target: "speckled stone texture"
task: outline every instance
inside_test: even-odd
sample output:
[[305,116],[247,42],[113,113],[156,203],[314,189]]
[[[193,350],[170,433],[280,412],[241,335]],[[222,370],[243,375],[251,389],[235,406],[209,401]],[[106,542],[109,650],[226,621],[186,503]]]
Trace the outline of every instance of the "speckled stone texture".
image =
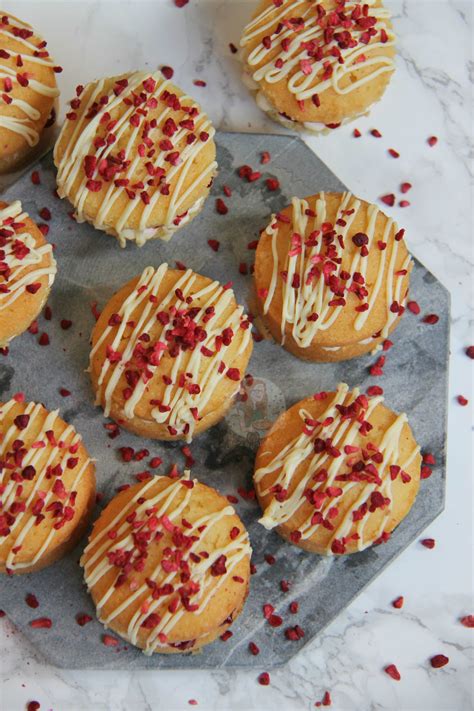
[[[393,335],[394,347],[388,352],[384,377],[371,378],[367,372],[376,355],[336,364],[305,364],[269,341],[256,343],[248,371],[255,377],[246,402],[238,402],[225,420],[192,443],[193,475],[226,494],[236,494],[237,487],[251,488],[254,457],[261,437],[281,411],[314,391],[333,389],[341,380],[365,390],[371,383],[383,385],[387,404],[396,411],[406,411],[422,450],[433,452],[439,465],[432,477],[422,482],[416,504],[387,544],[336,560],[308,554],[284,542],[275,532],[268,533],[257,522],[259,511],[256,502],[240,498],[236,508],[249,529],[257,569],[244,612],[233,627],[233,635],[227,642],[217,641],[199,654],[147,657],[124,642],[114,649],[100,643],[104,629],[96,620],[80,628],[74,620],[78,612],[95,613],[84,586],[78,562],[84,542],[65,559],[36,574],[11,578],[0,577],[0,607],[51,663],[67,668],[120,669],[274,667],[284,664],[310,641],[441,512],[444,506],[449,312],[449,293],[416,259],[410,296],[418,301],[423,313],[437,313],[441,320],[433,327],[407,312]],[[225,282],[232,280],[238,300],[252,310],[251,277],[239,274],[239,263],[252,264],[254,253],[246,247],[267,224],[270,213],[286,206],[293,195],[306,196],[321,190],[341,190],[345,187],[298,138],[287,136],[221,133],[217,135],[219,173],[203,212],[188,226],[179,231],[169,243],[150,242],[142,249],[131,246],[122,251],[114,239],[70,219],[71,205],[54,198],[55,174],[50,155],[40,162],[41,186],[32,186],[29,172],[6,191],[5,200],[21,199],[33,219],[44,205],[52,210],[49,239],[57,245],[58,274],[49,303],[54,314],[51,321],[39,318],[40,333],[46,330],[52,342],[48,347],[39,347],[36,337],[27,333],[13,341],[8,357],[0,356],[0,398],[5,400],[18,391],[24,391],[28,399],[41,401],[50,409],[59,407],[63,417],[78,429],[97,464],[98,490],[104,494],[103,506],[122,483],[135,481],[134,474],[146,469],[150,456],[162,456],[164,463],[157,473],[165,473],[174,461],[182,471],[185,462],[179,444],[142,440],[123,431],[117,439],[109,439],[101,409],[93,406],[93,396],[87,372],[93,301],[101,308],[117,288],[148,266],[179,260],[194,270]],[[148,448],[151,454],[140,462],[121,463],[118,447]],[[273,629],[263,619],[262,605],[270,602],[285,619],[281,628]],[[262,171],[262,179],[252,184],[240,179],[235,170],[244,163]],[[305,629],[305,638],[298,642],[285,640],[284,628],[297,624]],[[50,630],[29,628],[29,620],[49,615],[54,623]],[[223,197],[230,210],[224,217],[215,212],[215,197]],[[23,600],[28,592],[35,592],[41,607],[32,611]],[[265,187],[265,177],[278,177],[281,189],[272,193]],[[268,165],[259,166],[261,151],[270,151],[272,158]],[[287,604],[298,599],[299,614],[289,615]],[[256,658],[247,649],[252,640],[262,649]],[[282,578],[291,581],[290,593],[279,590]],[[221,241],[217,254],[207,244],[208,238]],[[74,322],[66,332],[59,324],[64,317]],[[232,198],[224,197],[221,186],[231,186]],[[274,554],[276,562],[269,566],[264,554]],[[62,386],[73,393],[65,398],[58,393]]]

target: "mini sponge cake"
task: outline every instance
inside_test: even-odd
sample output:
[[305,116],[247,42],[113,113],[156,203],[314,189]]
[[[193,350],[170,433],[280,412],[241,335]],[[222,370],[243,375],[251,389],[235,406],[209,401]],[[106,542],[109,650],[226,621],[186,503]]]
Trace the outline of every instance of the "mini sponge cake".
[[54,106],[59,93],[56,82],[55,71],[61,71],[61,67],[56,67],[46,48],[46,42],[27,24],[0,10],[0,173],[14,169],[39,141],[46,124],[54,118]]
[[9,204],[0,201],[0,347],[5,347],[11,339],[25,331],[40,312],[48,296],[56,274],[56,266],[51,245],[47,243],[39,228],[22,209],[21,203],[16,201]]
[[394,71],[395,39],[392,29],[389,11],[384,8],[380,0],[349,0],[342,2],[335,0],[261,0],[253,19],[244,30],[241,42],[244,71],[243,80],[255,94],[258,105],[274,119],[293,129],[325,132],[366,113],[382,96]]
[[349,193],[321,193],[304,199],[294,198],[291,205],[272,217],[269,226],[261,235],[257,249],[254,275],[258,306],[265,324],[275,339],[291,352],[301,358],[314,361],[339,361],[355,357],[376,349],[394,329],[404,311],[412,263],[403,238],[405,233],[376,206],[355,197]]
[[261,444],[256,459],[254,480],[257,494],[263,513],[260,523],[269,530],[275,527],[284,538],[305,550],[325,555],[336,555],[360,551],[374,544],[385,542],[413,505],[419,488],[421,457],[405,414],[398,415],[382,404],[383,398],[378,396],[369,399],[356,389],[349,391],[348,386],[341,383],[336,392],[319,393],[296,404],[279,417]]
[[97,609],[98,618],[109,628],[148,654],[197,651],[221,635],[240,614],[248,593],[251,549],[245,528],[228,501],[213,489],[195,480],[153,477],[149,481],[132,486],[119,494],[110,502],[96,522],[81,560],[87,585]]
[[241,307],[237,305],[232,290],[190,270],[176,271],[163,264],[157,269],[148,267],[113,296],[102,312],[93,332],[90,371],[97,403],[104,407],[104,414],[111,417],[122,426],[138,435],[164,440],[183,439],[190,441],[192,437],[210,427],[224,417],[240,387],[252,350],[250,324]]
[[84,533],[95,501],[95,467],[76,431],[59,417],[57,411],[48,412],[41,404],[25,403],[20,396],[0,404],[0,572],[9,574],[30,573],[52,564],[72,548]]
[[75,208],[78,221],[86,221],[117,238],[122,247],[131,240],[141,246],[148,240],[156,238],[168,240],[179,227],[188,223],[201,209],[217,169],[213,126],[196,102],[164,78],[160,71],[153,74],[137,72],[99,80],[78,87],[54,151],[54,160],[58,169],[57,182],[59,196],[68,198]]

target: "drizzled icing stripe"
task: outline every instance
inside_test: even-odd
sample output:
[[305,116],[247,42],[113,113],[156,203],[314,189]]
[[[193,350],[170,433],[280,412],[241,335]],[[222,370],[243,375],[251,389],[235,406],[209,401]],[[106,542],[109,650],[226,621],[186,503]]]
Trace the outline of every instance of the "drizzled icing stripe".
[[[90,540],[81,560],[87,589],[93,593],[95,587],[107,573],[116,568],[109,560],[109,555],[114,549],[124,553],[134,551],[133,522],[144,520],[143,531],[147,528],[151,516],[159,522],[166,520],[179,527],[182,513],[191,503],[198,480],[189,481],[189,471],[185,471],[185,480],[191,485],[185,486],[182,480],[172,481],[157,493],[153,493],[156,477],[145,483],[112,521]],[[121,635],[137,646],[139,633],[150,616],[156,615],[158,620],[150,630],[145,643],[144,652],[149,655],[158,650],[168,648],[167,638],[187,610],[182,603],[175,608],[170,604],[172,599],[177,597],[177,590],[180,585],[180,570],[167,572],[162,568],[161,561],[147,577],[148,584],[143,582],[115,607],[113,598],[119,582],[120,568],[112,583],[96,603],[99,619],[106,626],[132,606],[133,611],[126,633]],[[197,605],[199,614],[203,612],[238,564],[252,553],[246,529],[227,544],[216,549],[213,542],[207,556],[196,561],[195,557],[206,545],[206,539],[220,521],[236,514],[232,506],[226,506],[213,514],[205,514],[186,528],[186,536],[197,538],[187,550],[183,561],[189,564],[192,582],[200,587],[192,597],[192,605]],[[225,556],[225,572],[217,578],[210,574],[212,567],[221,556]],[[160,595],[157,599],[153,598],[151,584],[161,589],[167,586],[173,586],[171,592]],[[102,612],[107,604],[110,610],[105,617]],[[133,519],[127,520],[133,512]],[[113,538],[109,535],[113,531]]]
[[[28,403],[19,416],[27,416],[27,425],[20,428],[16,417],[4,433],[0,446],[0,548],[8,540],[9,548],[5,563],[7,572],[12,572],[35,565],[45,555],[61,527],[74,518],[74,501],[83,477],[92,460],[88,457],[77,470],[68,489],[63,491],[55,488],[56,482],[62,482],[61,478],[51,474],[51,469],[59,466],[63,471],[71,469],[67,464],[73,457],[82,440],[71,425],[66,425],[58,439],[48,437],[57,424],[59,410],[51,411],[45,415],[41,404]],[[50,531],[31,561],[19,562],[16,558],[29,534],[33,535],[36,526],[45,526],[44,520],[50,525]],[[26,445],[21,461],[17,462],[14,455],[14,442],[25,442],[39,426],[33,445]],[[0,406],[1,421],[18,403],[13,399]],[[26,497],[23,492],[30,480],[22,475],[30,466],[34,469],[31,489]],[[53,509],[49,514],[47,506],[57,504],[58,514]]]
[[[17,66],[14,68],[0,61],[0,87],[4,90],[0,94],[0,126],[14,133],[21,135],[31,148],[38,143],[40,135],[34,124],[40,119],[41,114],[36,107],[15,95],[16,89],[21,86],[20,81],[27,82],[28,88],[39,95],[53,99],[59,96],[59,90],[46,84],[34,79],[35,65],[39,65],[54,68],[54,61],[45,51],[45,43],[40,50],[32,40],[37,40],[39,45],[42,41],[36,34],[28,38],[15,35],[14,30],[32,31],[30,25],[23,23],[9,15],[2,12],[2,16],[9,20],[9,24],[3,24],[0,19],[0,49],[16,59]],[[16,107],[24,116],[1,115],[2,109],[11,106]],[[25,49],[20,53],[10,48],[10,41],[21,44]],[[35,53],[44,53],[48,56],[33,56]]]
[[[153,332],[153,343],[158,344],[162,353],[166,351],[166,333],[172,326],[168,324],[162,325],[156,316],[161,312],[169,312],[170,308],[187,309],[186,298],[191,297],[190,306],[202,299],[202,304],[193,318],[194,324],[205,329],[205,338],[192,350],[180,350],[175,357],[170,377],[172,382],[168,384],[163,383],[162,407],[154,407],[151,413],[154,420],[176,430],[190,441],[197,422],[196,414],[202,414],[222,378],[226,377],[230,366],[247,349],[251,339],[251,334],[241,306],[235,307],[223,325],[222,316],[235,298],[232,290],[223,288],[216,280],[197,292],[192,292],[197,275],[189,269],[180,275],[172,289],[158,302],[158,295],[163,281],[168,271],[168,264],[163,264],[156,270],[151,267],[145,269],[134,289],[122,304],[118,312],[121,321],[110,345],[112,351],[122,353],[119,361],[114,363],[105,357],[98,379],[96,404],[103,404],[105,417],[110,414],[113,398],[122,376],[129,365],[141,336]],[[136,407],[145,395],[149,379],[139,379],[124,406],[124,416],[129,420],[135,416]],[[91,366],[95,355],[104,342],[108,340],[113,330],[113,326],[107,326],[93,347],[90,358]],[[185,373],[191,375],[191,382],[199,385],[199,392],[193,392],[178,385],[179,377]],[[234,334],[231,343],[222,345],[220,350],[216,350],[216,337],[221,335],[224,328],[232,330]],[[135,309],[142,309],[131,333],[124,344],[124,333]],[[159,363],[146,366],[152,375],[159,375]],[[214,316],[206,321],[206,315],[209,309],[214,309]],[[204,355],[203,350],[213,351],[211,355]],[[184,301],[175,296],[180,291]]]
[[[147,92],[148,102],[156,102],[160,112],[154,118],[158,127],[176,114],[173,108],[165,103],[160,103],[163,93],[174,89],[173,85],[163,79],[160,71],[151,75],[143,72],[137,72],[126,77],[128,84],[125,91],[115,94],[112,87],[106,89],[108,79],[102,79],[93,86],[86,103],[81,103],[81,110],[74,120],[75,126],[59,160],[59,147],[64,139],[66,125],[59,138],[55,150],[55,161],[58,167],[58,192],[61,197],[73,197],[78,221],[92,220],[87,211],[87,199],[89,194],[91,177],[84,173],[83,166],[85,157],[95,156],[98,162],[113,159],[116,143],[121,139],[126,142],[124,149],[124,161],[129,161],[128,167],[119,174],[120,184],[113,180],[109,182],[97,213],[92,222],[95,227],[117,237],[122,247],[130,239],[142,245],[152,237],[168,240],[177,228],[189,221],[202,205],[204,197],[199,198],[186,212],[182,212],[185,203],[196,188],[214,177],[217,167],[216,161],[208,163],[191,183],[184,189],[189,174],[206,144],[216,133],[209,119],[189,96],[180,96],[179,102],[197,111],[192,132],[198,137],[204,135],[209,137],[205,141],[198,138],[180,150],[179,164],[170,166],[166,159],[174,148],[162,149],[159,145],[165,137],[163,133],[153,139],[153,148],[148,159],[137,148],[142,141],[143,123],[131,124],[137,108],[132,102],[126,103],[133,92],[143,92],[144,82],[153,81],[153,90]],[[146,161],[150,174],[163,171],[168,185],[175,179],[163,225],[150,225],[152,213],[163,196],[157,184],[150,192],[146,183],[144,189],[148,196],[144,202],[143,195],[135,195],[121,214],[112,221],[111,213],[118,198],[127,193],[128,188],[144,178],[138,174]],[[94,142],[104,121],[104,115],[111,114],[115,110],[121,111],[113,127],[114,140],[108,145],[96,147]],[[179,125],[171,138],[174,147],[189,136],[191,129]],[[96,103],[106,95],[107,99],[90,121],[85,118]],[[139,226],[135,229],[128,226],[128,222],[137,209],[140,213]],[[73,186],[79,175],[82,175],[81,183],[73,194]],[[100,180],[100,175],[95,170],[93,177]]]
[[[378,39],[365,43],[360,41],[367,36],[367,29],[353,24],[349,31],[356,46],[343,48],[333,37],[327,41],[324,28],[319,23],[318,14],[314,5],[306,0],[284,0],[280,8],[271,3],[244,29],[240,45],[248,49],[245,60],[255,82],[265,81],[271,85],[286,79],[288,91],[300,102],[331,89],[340,95],[349,94],[384,73],[393,71],[395,66],[393,58],[382,54],[374,55],[374,50],[379,51],[395,45],[395,37],[388,24],[390,12],[382,7],[374,7],[378,0],[365,0],[364,5],[369,7],[370,16],[375,20],[373,28]],[[369,68],[373,69],[367,75],[343,86],[345,77],[360,68]],[[347,16],[357,7],[362,7],[362,3],[347,1],[342,8]],[[321,59],[313,58],[316,46],[326,49]],[[302,19],[304,26],[300,31],[295,31],[295,19]],[[252,49],[256,39],[264,34],[267,39],[265,43],[261,41]],[[330,53],[333,46],[338,50],[335,54]],[[383,33],[384,41],[380,39]]]
[[20,200],[14,202],[0,210],[0,313],[9,307],[33,285],[44,276],[48,276],[48,288],[53,284],[56,271],[56,264],[53,254],[52,247],[49,243],[38,246],[35,238],[30,232],[21,231],[25,221],[28,217],[27,213],[23,212]]
[[[327,204],[325,193],[321,192],[316,198],[313,209],[305,199],[293,198],[291,224],[295,243],[290,245],[282,270],[279,270],[278,247],[280,224],[277,216],[273,215],[265,233],[271,237],[272,273],[268,290],[263,303],[263,313],[267,314],[275,297],[278,280],[282,281],[281,344],[285,342],[287,326],[291,326],[291,335],[301,348],[309,348],[319,332],[328,330],[336,323],[346,304],[339,305],[324,276],[320,273],[324,261],[331,264],[331,274],[340,278],[341,271],[347,271],[351,277],[343,283],[345,290],[358,287],[353,277],[356,272],[366,291],[366,282],[369,256],[362,256],[361,251],[355,249],[350,265],[342,264],[345,247],[351,233],[351,227],[361,206],[361,201],[348,192],[342,194],[334,221],[334,228],[341,239],[335,238],[330,245],[334,252],[329,257],[324,250],[324,227],[327,223]],[[400,241],[392,237],[397,227],[392,219],[387,219],[382,239],[387,246],[382,250],[375,243],[376,239],[375,230],[379,209],[374,205],[368,205],[365,237],[367,237],[366,248],[371,254],[380,254],[376,281],[366,296],[365,311],[355,312],[353,328],[356,332],[361,331],[380,296],[383,286],[385,287],[386,321],[380,335],[385,338],[396,320],[399,312],[391,310],[394,303],[404,307],[406,295],[401,293],[404,273],[411,269],[411,257],[407,255],[398,274],[395,273]],[[308,247],[305,243],[309,235],[315,235],[312,245]],[[382,281],[387,268],[387,276],[385,286]],[[391,254],[387,267],[387,250]],[[282,272],[287,274],[282,280]],[[364,304],[364,296],[359,303]]]
[[[288,522],[308,500],[304,492],[310,489],[322,495],[321,501],[296,531],[298,540],[305,540],[310,538],[331,519],[331,512],[354,487],[361,487],[360,495],[333,529],[326,548],[326,554],[345,551],[333,547],[335,543],[353,538],[360,552],[380,538],[391,515],[393,506],[393,483],[391,467],[395,466],[401,476],[412,463],[421,449],[417,445],[404,462],[399,465],[401,435],[407,419],[406,414],[400,414],[384,433],[380,443],[376,449],[384,458],[377,466],[377,475],[380,481],[364,481],[362,488],[360,481],[340,480],[344,465],[350,470],[347,460],[360,458],[360,452],[369,443],[359,444],[360,420],[353,418],[344,419],[336,407],[355,403],[361,394],[357,388],[350,392],[347,384],[341,383],[317,423],[327,422],[326,426],[308,427],[306,423],[313,418],[303,408],[298,412],[302,422],[302,431],[283,448],[267,465],[256,470],[254,480],[263,496],[273,493],[276,486],[288,491],[297,468],[305,461],[306,470],[298,484],[282,501],[273,496],[260,521],[265,528],[270,529]],[[364,506],[368,508],[372,494],[376,491],[389,502],[382,507],[384,513],[376,536],[370,539],[364,536],[365,529],[371,516],[367,509],[358,521],[353,515]],[[357,447],[355,455],[347,454],[344,461],[339,456],[333,457],[326,449],[320,452],[315,449],[315,438],[330,438],[334,448],[342,453],[345,447]],[[378,395],[370,400],[364,413],[366,423],[379,405],[384,399]],[[314,485],[315,477],[324,469],[327,475],[321,483]],[[328,487],[340,488],[342,493],[327,496]],[[263,482],[268,474],[273,474],[270,487]],[[314,522],[313,517],[317,509],[319,519]]]

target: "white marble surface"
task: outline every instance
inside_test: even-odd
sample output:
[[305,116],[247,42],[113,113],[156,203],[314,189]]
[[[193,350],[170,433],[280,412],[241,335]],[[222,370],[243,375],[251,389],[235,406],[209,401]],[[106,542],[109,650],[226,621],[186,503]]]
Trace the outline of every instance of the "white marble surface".
[[[311,709],[328,688],[337,710],[466,711],[472,708],[472,632],[458,622],[460,616],[474,612],[472,593],[472,451],[470,447],[470,407],[459,407],[454,397],[461,393],[472,400],[472,362],[462,352],[472,341],[472,209],[471,72],[472,3],[467,0],[387,0],[393,10],[400,48],[397,73],[386,96],[370,116],[356,123],[364,137],[354,140],[350,126],[326,136],[309,138],[308,143],[342,180],[362,197],[375,201],[382,193],[396,192],[401,181],[411,181],[410,207],[391,211],[406,228],[412,250],[451,291],[453,315],[449,429],[448,494],[446,510],[424,535],[436,538],[436,549],[429,551],[416,542],[321,635],[284,669],[272,673],[269,688],[257,684],[257,667],[254,673],[72,672],[48,667],[4,617],[0,622],[1,711],[21,711],[32,698],[41,702],[41,709],[76,710],[172,711],[189,707],[189,699],[197,699],[199,709],[259,710],[278,706],[285,711]],[[35,25],[47,38],[52,52],[65,71],[58,77],[64,100],[71,97],[74,86],[100,75],[140,67],[174,66],[176,82],[197,95],[218,127],[255,131],[280,130],[264,118],[240,83],[238,64],[227,48],[230,41],[238,43],[240,30],[255,3],[236,0],[191,0],[185,9],[177,9],[171,0],[141,2],[15,0],[4,2],[3,7]],[[429,667],[429,657],[437,653],[447,654],[451,664],[437,671]],[[396,682],[383,673],[383,667],[392,662],[398,665],[403,680]],[[406,596],[403,610],[395,610],[389,603],[400,594]],[[439,136],[439,144],[431,149],[425,141],[431,135]],[[398,161],[387,156],[390,146],[401,152]],[[192,87],[195,77],[206,80],[207,88]],[[378,140],[367,133],[376,126],[384,136]]]

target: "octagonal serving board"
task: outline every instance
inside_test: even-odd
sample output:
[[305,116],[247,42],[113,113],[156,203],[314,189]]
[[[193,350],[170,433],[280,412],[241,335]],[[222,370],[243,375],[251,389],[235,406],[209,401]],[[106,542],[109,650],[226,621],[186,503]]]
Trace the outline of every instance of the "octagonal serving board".
[[[367,356],[343,363],[314,364],[301,362],[271,341],[256,342],[249,369],[255,380],[247,390],[248,400],[237,402],[224,421],[192,442],[193,475],[222,492],[239,496],[236,508],[249,530],[257,572],[252,577],[249,599],[227,642],[218,640],[198,654],[146,656],[123,641],[114,649],[101,643],[104,628],[95,620],[81,628],[75,620],[77,613],[95,614],[78,563],[84,541],[67,557],[39,573],[14,577],[0,576],[0,607],[52,664],[67,668],[136,669],[272,668],[286,663],[339,613],[444,509],[445,465],[449,324],[449,293],[416,259],[410,289],[425,314],[435,312],[441,317],[434,327],[407,312],[393,335],[395,345],[388,353],[383,378],[370,378],[368,368],[377,356]],[[101,410],[93,406],[93,396],[87,372],[90,333],[95,320],[90,305],[97,302],[99,310],[121,285],[150,265],[179,260],[196,271],[226,283],[232,279],[238,300],[252,310],[251,276],[239,274],[239,264],[252,265],[254,254],[247,246],[267,223],[270,213],[282,209],[294,195],[305,196],[321,190],[344,190],[344,186],[301,140],[292,136],[218,132],[217,136],[219,173],[203,212],[168,243],[156,241],[139,248],[120,249],[115,240],[86,224],[78,225],[70,218],[71,205],[54,197],[55,171],[49,153],[1,196],[7,200],[20,199],[31,217],[40,221],[39,210],[46,206],[52,211],[49,239],[55,243],[58,274],[49,300],[53,319],[39,318],[39,333],[49,333],[50,346],[40,347],[37,336],[27,333],[14,340],[6,357],[0,355],[0,399],[5,400],[18,391],[24,391],[28,399],[42,402],[50,409],[59,408],[63,417],[78,429],[97,464],[97,484],[105,505],[122,483],[135,481],[135,474],[145,469],[151,456],[162,456],[164,463],[157,473],[165,474],[172,463],[185,468],[180,443],[161,443],[137,438],[123,430],[117,439],[110,439]],[[353,555],[336,558],[311,555],[283,541],[275,532],[268,532],[258,524],[259,505],[236,494],[238,487],[251,488],[254,458],[261,437],[282,410],[315,391],[333,389],[341,380],[364,390],[373,383],[382,384],[388,406],[406,412],[422,450],[434,453],[437,465],[431,478],[421,482],[420,493],[410,513],[386,544]],[[118,449],[124,445],[149,450],[150,455],[140,462],[122,463]],[[274,629],[263,619],[262,604],[270,602],[284,619],[283,627]],[[262,171],[262,178],[252,184],[240,179],[236,169],[244,163]],[[305,639],[296,642],[285,639],[284,628],[297,624],[305,630]],[[52,629],[32,629],[28,623],[39,616],[52,618]],[[215,197],[223,197],[229,208],[227,215],[216,214]],[[41,603],[35,611],[26,605],[24,596],[32,591]],[[279,191],[268,191],[264,179],[275,176],[281,182]],[[248,652],[248,641],[254,641],[262,650],[256,659]],[[30,177],[32,169],[40,170],[41,185],[33,187]],[[288,603],[294,599],[299,601],[299,614],[288,615]],[[270,151],[271,163],[259,166],[261,151]],[[218,239],[221,245],[217,254],[208,247],[208,239]],[[67,331],[60,329],[60,319],[71,319],[74,325]],[[291,581],[290,593],[281,592],[280,580]],[[231,187],[232,198],[224,198],[222,185]],[[72,391],[69,397],[60,396],[60,387]],[[276,558],[272,566],[264,559],[267,553]]]

